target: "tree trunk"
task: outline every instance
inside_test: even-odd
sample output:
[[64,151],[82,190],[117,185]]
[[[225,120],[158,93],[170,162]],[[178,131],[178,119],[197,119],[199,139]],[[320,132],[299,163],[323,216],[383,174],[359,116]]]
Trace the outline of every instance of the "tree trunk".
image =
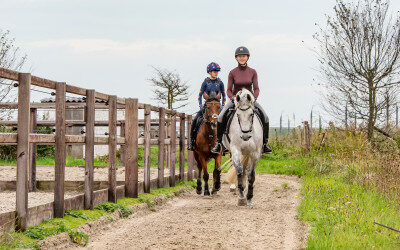
[[369,82],[369,112],[368,119],[367,134],[367,138],[370,140],[372,138],[375,120],[374,118],[375,112],[375,92],[373,88],[373,83],[371,82]]

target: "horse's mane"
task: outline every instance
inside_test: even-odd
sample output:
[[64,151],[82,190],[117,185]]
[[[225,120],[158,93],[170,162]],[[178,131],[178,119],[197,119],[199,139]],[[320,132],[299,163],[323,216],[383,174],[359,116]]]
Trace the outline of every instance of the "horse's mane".
[[215,101],[219,102],[220,100],[220,98],[214,97],[210,97],[210,98],[206,100],[206,103]]

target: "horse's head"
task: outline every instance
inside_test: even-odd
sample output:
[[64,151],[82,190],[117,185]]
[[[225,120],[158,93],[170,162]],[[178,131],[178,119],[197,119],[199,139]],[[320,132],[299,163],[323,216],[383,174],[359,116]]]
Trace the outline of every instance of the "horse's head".
[[245,141],[249,140],[251,137],[250,132],[252,132],[253,127],[254,109],[254,105],[255,99],[251,92],[250,91],[246,89],[241,89],[236,95],[234,99],[236,110],[236,112],[241,130],[243,134],[242,133],[241,138]]
[[212,129],[216,129],[217,128],[217,124],[218,116],[220,112],[220,99],[221,95],[220,93],[217,95],[210,95],[210,96],[206,101],[204,116],[207,123],[211,124]]

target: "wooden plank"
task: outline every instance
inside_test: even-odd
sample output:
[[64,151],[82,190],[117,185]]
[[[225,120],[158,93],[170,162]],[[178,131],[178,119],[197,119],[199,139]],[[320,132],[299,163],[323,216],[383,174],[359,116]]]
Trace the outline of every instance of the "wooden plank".
[[[121,166],[125,166],[125,157],[126,153],[125,149],[125,145],[121,145],[120,148],[120,164]],[[125,123],[123,123],[125,122],[121,123],[120,128],[120,137],[124,138],[125,136]]]
[[86,103],[85,116],[86,128],[85,135],[85,166],[84,203],[84,209],[92,209],[94,205],[94,192],[93,188],[94,180],[94,156],[95,124],[95,90],[87,90],[86,95]]
[[[193,176],[194,158],[193,151],[188,151],[188,160],[187,158],[188,166],[188,171],[187,178],[190,182],[193,178]],[[190,134],[192,123],[192,119],[193,119],[191,115],[189,115],[187,121],[188,125],[187,126],[187,136],[189,142],[191,139]]]
[[181,116],[180,119],[180,124],[179,143],[179,180],[183,180],[184,176],[185,166],[185,143],[186,139],[185,130],[185,126],[186,122],[185,121],[185,116]]
[[11,70],[3,68],[0,68],[0,78],[8,79],[10,80],[19,81],[19,73],[16,71]]
[[58,83],[56,87],[56,119],[55,152],[55,178],[54,201],[54,217],[64,217],[64,189],[66,157],[66,146],[65,135],[66,131],[65,126],[65,117],[66,83]]
[[170,187],[175,186],[175,165],[176,145],[176,113],[174,112],[172,112],[170,130],[171,145],[170,150],[170,179],[169,177]]
[[0,144],[16,144],[18,140],[18,136],[17,133],[0,133]]
[[125,99],[126,106],[125,115],[125,137],[126,151],[126,155],[125,162],[126,160],[125,173],[125,196],[128,197],[137,198],[138,194],[138,99]]
[[[31,192],[36,190],[36,162],[37,148],[37,144],[35,143],[30,143],[30,157],[29,176],[29,191]],[[37,129],[37,109],[31,107],[30,112],[30,133],[35,133]]]
[[[44,109],[55,109],[55,103],[38,103],[34,102],[32,103],[31,104],[31,108]],[[82,102],[83,103],[67,102],[66,104],[66,108],[71,109],[82,109],[86,107],[86,103]],[[18,103],[0,103],[0,109],[18,109]],[[96,103],[95,105],[95,109],[104,109],[104,110],[108,109],[108,106],[104,103]],[[117,109],[125,109],[124,105],[119,104]]]
[[33,85],[45,88],[52,89],[56,89],[56,85],[59,84],[55,81],[50,80],[42,78],[36,76],[32,76],[32,85]]
[[165,128],[165,110],[164,108],[160,108],[159,115],[159,127],[158,148],[159,148],[158,155],[158,188],[164,187],[164,170],[165,142],[165,137],[166,133]]
[[150,158],[150,152],[151,154],[150,147],[150,141],[151,137],[150,133],[151,127],[151,121],[150,123],[151,117],[151,109],[150,105],[146,104],[145,103],[144,116],[145,123],[144,132],[144,138],[145,142],[144,147],[144,192],[146,193],[150,193],[150,165],[151,163]]
[[28,219],[28,183],[29,151],[29,141],[30,119],[30,95],[31,75],[27,73],[20,73],[18,76],[19,85],[18,90],[18,102],[19,106],[18,111],[18,134],[17,157],[16,203],[16,230],[26,230]]
[[109,159],[108,182],[108,201],[115,203],[117,202],[117,194],[116,189],[117,183],[116,174],[117,156],[116,158],[117,148],[117,96],[110,96],[109,99],[109,142],[108,146],[109,152]]

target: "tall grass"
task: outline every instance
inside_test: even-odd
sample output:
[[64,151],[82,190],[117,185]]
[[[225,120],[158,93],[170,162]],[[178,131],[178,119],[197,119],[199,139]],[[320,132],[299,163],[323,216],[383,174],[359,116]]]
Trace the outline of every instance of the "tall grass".
[[[310,234],[307,248],[314,249],[367,249],[372,248],[395,249],[400,248],[400,234],[373,223],[378,222],[394,228],[400,229],[400,208],[399,199],[400,169],[399,148],[397,140],[389,139],[377,133],[371,142],[367,140],[366,135],[362,130],[345,130],[333,127],[322,131],[313,131],[311,141],[311,150],[308,154],[302,145],[298,129],[293,131],[290,135],[278,137],[271,143],[275,153],[260,160],[261,172],[291,174],[302,175],[303,181],[301,192],[303,199],[298,211],[300,219],[310,223]],[[324,132],[327,139],[324,146],[319,145]]]

